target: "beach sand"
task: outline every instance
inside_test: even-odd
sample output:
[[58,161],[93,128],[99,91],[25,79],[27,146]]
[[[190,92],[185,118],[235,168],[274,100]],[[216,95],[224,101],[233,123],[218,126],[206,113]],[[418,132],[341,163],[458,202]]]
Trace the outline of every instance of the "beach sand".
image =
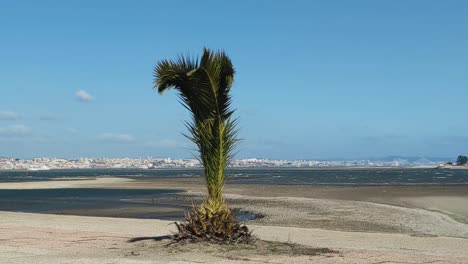
[[[266,263],[429,263],[468,263],[468,186],[364,186],[348,187],[344,186],[244,185],[227,185],[225,190],[228,201],[232,207],[261,214],[263,217],[247,222],[259,238],[271,241],[290,242],[316,248],[328,248],[339,251],[339,253],[311,256],[275,254],[260,255],[250,251],[236,249],[231,252],[215,249],[206,250],[202,247],[192,246],[182,250],[176,250],[164,246],[166,242],[158,242],[148,239],[129,244],[128,239],[139,237],[152,237],[170,234],[174,227],[168,220],[116,218],[8,212],[0,212],[0,263]],[[186,191],[177,195],[174,202],[189,204],[203,198],[203,181],[195,178],[139,179],[111,178],[100,178],[87,180],[22,183],[0,183],[0,189],[101,188],[164,189],[176,189]],[[117,209],[104,212],[99,210],[64,212],[70,214],[126,217],[125,209]],[[163,210],[157,206],[151,205],[151,201],[143,201],[143,206],[134,210]],[[165,207],[166,213],[176,213],[180,208]]]

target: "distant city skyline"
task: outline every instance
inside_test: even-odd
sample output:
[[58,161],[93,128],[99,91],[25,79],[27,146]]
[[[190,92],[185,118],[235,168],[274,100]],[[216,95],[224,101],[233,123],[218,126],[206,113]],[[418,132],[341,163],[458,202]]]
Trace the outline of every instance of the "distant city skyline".
[[468,153],[468,123],[466,119],[466,94],[468,84],[468,2],[459,0],[439,1],[236,1],[228,4],[215,1],[84,1],[75,2],[50,1],[46,3],[14,1],[0,3],[0,18],[2,42],[0,53],[0,156],[28,159],[35,157],[158,157],[191,158],[194,146],[181,134],[185,132],[184,122],[190,115],[179,105],[174,91],[163,97],[151,90],[153,67],[159,60],[187,53],[199,55],[204,47],[225,50],[232,59],[237,72],[233,90],[233,104],[240,119],[240,144],[236,158],[260,158],[298,160],[366,159],[390,156],[439,157],[449,158]]
[[[49,158],[22,159],[6,158],[0,158],[0,170],[39,170],[62,169],[117,169],[130,168],[145,169],[168,168],[203,168],[197,159],[148,158],[135,159],[129,158],[87,158],[71,159]],[[446,164],[446,160],[440,160],[418,159],[412,160],[397,158],[390,160],[279,160],[250,158],[252,159],[235,159],[230,162],[229,167],[236,168],[304,168],[349,167],[414,167],[429,166],[434,167]]]
[[[318,159],[275,159],[259,157],[239,158],[235,158],[230,161],[234,161],[233,162],[249,160],[258,160],[281,161],[295,162],[300,161],[334,162],[361,161],[380,162],[384,162],[405,161],[410,163],[412,162],[427,161],[431,163],[435,163],[455,161],[457,157],[423,157],[389,156],[384,157],[372,157],[350,158],[340,158]],[[84,157],[86,156],[69,158],[61,157],[49,157],[45,156],[41,157],[23,158],[14,157],[0,156],[0,159],[34,160],[40,160],[42,159],[47,160],[51,159],[62,160],[79,160],[83,159],[92,160],[111,160],[118,159],[141,160],[149,160],[153,159],[158,160],[166,160],[164,159],[173,160],[199,160],[195,157],[171,157],[157,156],[135,157],[127,157],[123,156],[119,157]]]

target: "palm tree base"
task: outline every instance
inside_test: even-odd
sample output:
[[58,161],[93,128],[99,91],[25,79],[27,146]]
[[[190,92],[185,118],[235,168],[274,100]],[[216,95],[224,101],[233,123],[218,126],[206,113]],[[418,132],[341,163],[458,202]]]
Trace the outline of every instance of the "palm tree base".
[[194,206],[190,212],[186,214],[183,223],[175,223],[179,232],[173,235],[174,240],[180,242],[209,242],[230,244],[249,243],[254,242],[254,237],[249,229],[244,225],[239,223],[230,209],[226,206],[224,202],[216,203],[206,201],[201,205],[196,207]]

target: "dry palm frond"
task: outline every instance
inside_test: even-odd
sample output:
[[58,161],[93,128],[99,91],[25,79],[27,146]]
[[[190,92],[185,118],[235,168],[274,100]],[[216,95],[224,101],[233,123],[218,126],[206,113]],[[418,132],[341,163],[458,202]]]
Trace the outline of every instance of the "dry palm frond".
[[210,207],[209,202],[204,202],[201,206],[193,207],[191,212],[187,213],[183,223],[175,223],[179,231],[173,236],[176,241],[188,242],[211,241],[209,242],[236,244],[241,243],[249,243],[255,240],[254,238],[246,226],[239,224],[231,210],[226,207],[214,209]]

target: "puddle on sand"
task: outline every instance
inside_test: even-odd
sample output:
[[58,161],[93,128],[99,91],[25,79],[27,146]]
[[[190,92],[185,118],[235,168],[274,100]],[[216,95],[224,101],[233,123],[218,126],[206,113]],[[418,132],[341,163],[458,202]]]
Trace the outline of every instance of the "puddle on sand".
[[260,217],[256,214],[251,212],[245,211],[233,210],[233,212],[236,218],[239,222],[245,222],[243,221],[253,220]]

